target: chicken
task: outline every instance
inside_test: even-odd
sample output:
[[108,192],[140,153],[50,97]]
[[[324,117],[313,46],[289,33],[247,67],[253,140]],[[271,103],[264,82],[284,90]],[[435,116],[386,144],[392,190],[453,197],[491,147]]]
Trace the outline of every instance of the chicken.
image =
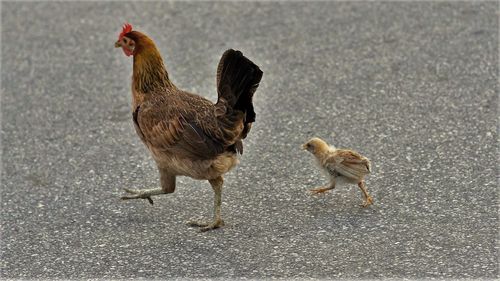
[[204,98],[177,88],[170,79],[160,54],[153,41],[143,33],[132,30],[131,24],[125,24],[114,47],[122,49],[126,56],[133,56],[132,95],[132,113],[135,130],[142,141],[147,147],[156,163],[159,171],[161,188],[137,190],[133,189],[124,189],[128,194],[122,197],[123,200],[134,199],[146,199],[153,205],[152,196],[175,192],[177,176],[186,176],[200,180],[208,180],[215,194],[213,222],[190,222],[190,226],[198,226],[204,231],[218,228],[224,225],[221,215],[221,197],[223,182],[223,175],[238,164],[237,154],[243,153],[242,141],[248,134],[256,116],[252,102],[252,98],[258,86],[263,74],[259,67],[241,54],[243,53],[231,49],[224,52],[218,66],[216,76],[218,99],[215,104]]
[[319,166],[329,175],[330,179],[329,185],[313,189],[310,191],[316,194],[322,193],[334,189],[337,182],[357,183],[363,194],[364,198],[363,207],[370,205],[373,201],[372,197],[368,194],[364,180],[364,177],[371,172],[371,163],[367,158],[354,151],[347,149],[337,149],[333,146],[329,146],[326,142],[318,138],[312,138],[301,147],[314,155]]

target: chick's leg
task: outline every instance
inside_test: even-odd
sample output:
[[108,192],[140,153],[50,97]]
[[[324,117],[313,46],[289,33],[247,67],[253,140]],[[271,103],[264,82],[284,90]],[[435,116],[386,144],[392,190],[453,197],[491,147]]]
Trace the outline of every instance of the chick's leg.
[[209,223],[192,221],[188,223],[190,226],[194,226],[201,227],[200,231],[206,231],[218,228],[225,225],[221,217],[221,197],[223,182],[223,177],[218,177],[218,178],[210,180],[209,181],[215,194],[214,197],[214,218],[213,222]]
[[365,183],[364,181],[360,181],[358,184],[358,185],[362,191],[363,192],[364,200],[363,204],[360,206],[365,207],[366,207],[370,205],[373,201],[372,197],[368,194]]
[[139,199],[147,199],[151,205],[153,205],[153,201],[150,196],[165,194],[174,192],[175,188],[175,176],[170,175],[166,170],[160,169],[160,182],[162,187],[158,188],[138,190],[125,188],[123,189],[129,194],[121,197],[122,200]]
[[311,189],[310,192],[314,194],[318,194],[323,193],[329,190],[331,190],[335,188],[335,181],[333,178],[328,186],[324,186],[317,188]]

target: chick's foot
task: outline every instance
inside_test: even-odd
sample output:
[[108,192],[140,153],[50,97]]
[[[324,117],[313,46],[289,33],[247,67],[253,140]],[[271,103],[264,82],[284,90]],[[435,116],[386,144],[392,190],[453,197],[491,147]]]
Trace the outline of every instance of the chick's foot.
[[364,200],[363,204],[361,204],[362,207],[366,207],[372,204],[373,202],[373,200],[371,196],[367,197],[365,201]]
[[315,188],[310,190],[311,193],[314,194],[320,194],[330,190],[334,188],[330,187],[318,187],[320,188]]

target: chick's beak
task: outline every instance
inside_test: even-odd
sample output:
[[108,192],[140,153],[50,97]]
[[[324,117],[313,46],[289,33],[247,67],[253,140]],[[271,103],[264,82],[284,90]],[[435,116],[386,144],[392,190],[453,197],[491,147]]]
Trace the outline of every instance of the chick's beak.
[[117,48],[121,47],[121,45],[120,41],[116,41],[115,44],[115,48]]
[[307,148],[307,144],[302,144],[301,148],[304,150],[308,149]]

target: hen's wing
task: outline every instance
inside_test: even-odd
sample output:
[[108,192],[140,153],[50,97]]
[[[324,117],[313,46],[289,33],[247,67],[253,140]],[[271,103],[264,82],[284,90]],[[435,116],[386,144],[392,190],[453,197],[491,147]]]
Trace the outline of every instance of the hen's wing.
[[343,149],[339,149],[334,152],[331,156],[327,158],[326,163],[326,169],[332,174],[339,174],[346,177],[353,179],[357,179],[361,178],[370,173],[371,167],[370,161],[366,158],[355,152],[351,150]]
[[205,113],[211,109],[211,103],[198,96],[187,103],[180,100],[167,100],[159,99],[146,102],[136,109],[134,116],[134,122],[137,130],[142,139],[156,150],[165,151],[175,154],[182,158],[201,159],[210,159],[223,152],[224,148],[223,144],[214,137],[210,132],[215,122]]

